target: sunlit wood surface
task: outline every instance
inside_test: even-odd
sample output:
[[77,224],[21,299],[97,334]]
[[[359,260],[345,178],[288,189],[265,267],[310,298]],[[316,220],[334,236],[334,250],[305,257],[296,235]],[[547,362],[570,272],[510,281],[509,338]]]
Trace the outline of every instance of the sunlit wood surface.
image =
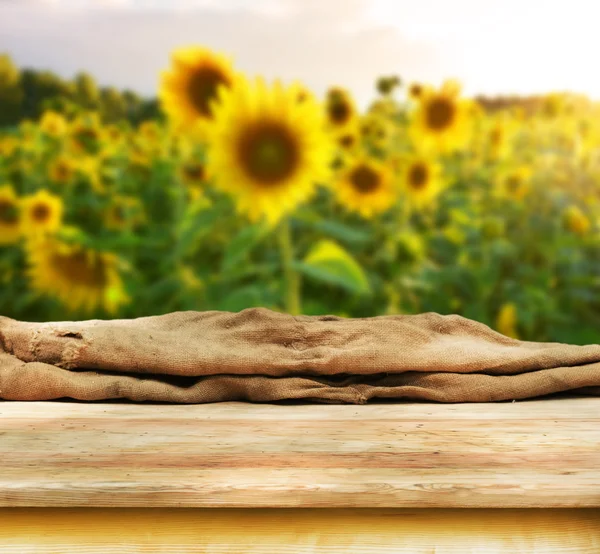
[[179,405],[53,402],[0,402],[0,506],[188,507],[443,508],[600,507],[600,398],[581,397],[484,404],[385,403],[361,405],[282,405],[233,402],[202,405]]
[[369,509],[100,509],[94,508],[22,509],[0,509],[0,554],[140,553],[281,554],[480,554],[484,553],[597,554],[600,550],[600,509],[546,510],[531,509],[511,510]]

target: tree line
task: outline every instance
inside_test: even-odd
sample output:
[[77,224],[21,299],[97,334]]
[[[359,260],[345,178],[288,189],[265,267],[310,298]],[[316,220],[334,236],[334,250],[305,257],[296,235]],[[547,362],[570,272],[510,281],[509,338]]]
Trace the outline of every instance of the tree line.
[[93,110],[99,113],[103,121],[108,123],[126,120],[135,125],[145,120],[154,119],[161,117],[158,101],[154,98],[144,98],[130,90],[121,91],[114,87],[100,87],[92,76],[85,72],[80,72],[72,79],[64,79],[50,71],[43,71],[26,68],[19,69],[8,54],[0,54],[0,126],[12,126],[26,119],[37,120],[45,110],[51,109],[69,116],[81,110]]

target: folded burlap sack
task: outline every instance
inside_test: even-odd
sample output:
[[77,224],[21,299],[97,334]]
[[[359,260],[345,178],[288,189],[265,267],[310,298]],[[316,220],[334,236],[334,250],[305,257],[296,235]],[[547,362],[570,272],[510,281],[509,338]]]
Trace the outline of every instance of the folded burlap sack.
[[509,338],[480,323],[459,316],[431,313],[353,318],[330,316],[294,316],[261,308],[249,308],[239,312],[191,311],[127,320],[94,320],[78,322],[31,323],[0,317],[0,398],[8,400],[45,400],[63,398],[98,400],[123,398],[135,401],[164,401],[182,403],[200,403],[237,400],[262,402],[289,399],[303,399],[326,403],[365,403],[373,397],[423,399],[444,402],[482,402],[529,398],[569,390],[600,396],[600,345],[579,346],[556,343],[525,342]]

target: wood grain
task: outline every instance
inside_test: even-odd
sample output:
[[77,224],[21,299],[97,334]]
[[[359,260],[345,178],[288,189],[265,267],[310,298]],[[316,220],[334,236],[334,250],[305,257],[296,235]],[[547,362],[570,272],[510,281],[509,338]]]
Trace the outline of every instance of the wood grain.
[[600,509],[542,510],[344,509],[216,509],[56,508],[0,509],[0,554],[56,554],[66,552],[93,554],[142,552],[146,553],[277,554],[398,554],[474,554],[557,553],[597,554],[600,550]]
[[561,510],[485,509],[476,510],[408,509],[198,509],[71,508],[0,509],[0,554],[60,554],[65,553],[104,554],[158,553],[179,554],[201,553],[222,554],[525,554],[531,553],[546,554],[597,554],[600,550],[600,509]]
[[600,507],[600,398],[581,397],[480,404],[443,404],[402,402],[356,405],[285,405],[233,402],[199,405],[179,405],[57,402],[0,402],[0,506],[174,507],[455,508]]

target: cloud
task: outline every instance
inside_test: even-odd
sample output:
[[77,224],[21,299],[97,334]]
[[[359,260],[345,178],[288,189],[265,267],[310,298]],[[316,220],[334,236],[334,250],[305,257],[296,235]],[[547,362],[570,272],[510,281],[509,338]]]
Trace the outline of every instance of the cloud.
[[187,9],[166,11],[151,7],[151,0],[128,0],[104,2],[83,2],[95,6],[81,10],[82,3],[74,0],[55,0],[51,7],[38,1],[7,5],[0,4],[0,33],[8,50],[20,65],[52,69],[67,77],[82,69],[89,71],[102,83],[131,88],[150,95],[156,93],[158,73],[169,64],[169,54],[175,47],[192,44],[202,44],[232,56],[238,68],[251,74],[262,74],[269,78],[279,77],[287,81],[300,79],[321,95],[328,86],[335,84],[351,88],[363,104],[373,97],[375,78],[382,74],[396,73],[429,80],[443,69],[443,60],[431,47],[419,42],[406,40],[393,28],[371,23],[364,16],[366,3],[361,0],[334,0],[226,1],[193,1],[175,0],[175,4]]

